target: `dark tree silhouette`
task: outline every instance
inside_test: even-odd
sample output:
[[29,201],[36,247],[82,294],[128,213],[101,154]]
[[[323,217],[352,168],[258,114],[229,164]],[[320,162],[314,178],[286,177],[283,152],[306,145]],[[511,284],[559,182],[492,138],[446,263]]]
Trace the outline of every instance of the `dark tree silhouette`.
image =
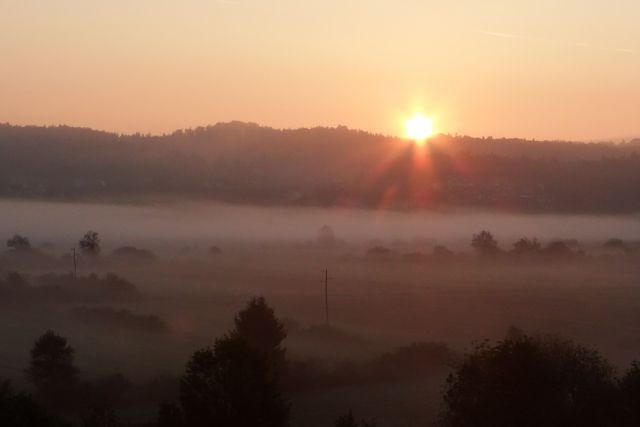
[[190,427],[220,426],[231,427],[282,427],[288,425],[289,406],[279,390],[276,382],[269,373],[269,365],[264,353],[257,350],[236,333],[217,340],[213,349],[207,348],[194,353],[186,368],[186,372],[181,381],[180,394],[185,424]]
[[30,395],[22,393],[15,393],[12,386],[8,380],[0,380],[0,426],[14,427],[70,427],[68,424],[52,416],[34,399]]
[[111,408],[90,408],[80,415],[80,427],[120,427],[123,425],[118,420],[114,410]]
[[284,365],[286,354],[286,350],[282,344],[287,335],[284,325],[275,315],[274,310],[268,305],[263,297],[258,297],[250,300],[246,307],[235,316],[235,331],[232,332],[243,339],[254,349],[264,354],[271,370],[273,375],[277,376]]
[[620,249],[624,249],[626,248],[626,244],[625,243],[622,239],[618,238],[609,238],[603,245],[603,247],[608,248]]
[[91,382],[87,382],[79,386],[78,400],[82,407],[82,416],[85,420],[87,426],[92,425],[100,426],[107,425],[117,425],[114,409],[123,402],[126,391],[131,387],[131,383],[121,374],[111,374]]
[[373,422],[367,422],[362,420],[358,423],[353,415],[352,411],[351,411],[337,418],[334,425],[336,427],[374,427],[377,425]]
[[608,240],[603,244],[603,248],[619,253],[624,253],[629,254],[633,252],[622,239],[618,238],[612,238]]
[[612,368],[597,352],[564,340],[553,338],[540,339],[524,335],[518,338],[504,340],[495,345],[484,343],[477,347],[448,379],[444,392],[445,408],[439,424],[447,427],[557,426],[619,426],[619,419],[617,390]]
[[83,237],[79,242],[80,249],[87,255],[98,255],[101,249],[100,244],[100,240],[99,235],[96,231],[89,230]]
[[513,245],[513,253],[519,255],[535,255],[541,252],[541,245],[539,241],[535,238],[531,239],[524,237],[516,241]]
[[19,234],[14,234],[13,238],[8,239],[6,243],[7,247],[11,248],[17,251],[25,251],[31,249],[31,244],[28,238],[23,236]]
[[498,243],[492,234],[486,230],[482,230],[479,234],[473,235],[471,242],[471,247],[480,255],[494,255],[499,252]]
[[634,361],[631,367],[620,381],[620,388],[624,403],[627,425],[632,426],[636,426],[640,425],[640,362]]
[[184,425],[182,411],[179,406],[174,403],[164,402],[166,403],[161,403],[158,412],[158,416],[157,427],[181,427]]
[[74,365],[74,350],[68,343],[67,339],[50,330],[37,339],[30,353],[31,355],[30,365],[27,371],[28,378],[36,387],[39,394],[45,402],[60,409],[65,409],[70,403],[77,381],[77,369]]
[[352,412],[350,410],[349,412],[345,414],[338,417],[335,422],[334,426],[337,427],[358,427],[358,424],[355,419]]

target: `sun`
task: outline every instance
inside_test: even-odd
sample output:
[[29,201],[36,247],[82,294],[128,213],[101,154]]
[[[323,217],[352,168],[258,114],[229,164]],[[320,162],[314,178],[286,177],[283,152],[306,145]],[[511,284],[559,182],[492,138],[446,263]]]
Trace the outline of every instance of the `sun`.
[[417,142],[422,142],[428,138],[433,135],[434,131],[433,120],[420,114],[416,114],[407,120],[405,124],[406,132],[407,137]]

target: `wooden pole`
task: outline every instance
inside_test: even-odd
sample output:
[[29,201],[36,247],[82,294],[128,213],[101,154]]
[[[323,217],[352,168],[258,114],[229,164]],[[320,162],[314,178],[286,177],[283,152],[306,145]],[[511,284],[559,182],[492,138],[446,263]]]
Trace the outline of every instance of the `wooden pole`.
[[73,260],[73,267],[74,265],[73,276],[74,280],[77,279],[77,264],[76,249],[74,248],[72,248]]
[[325,275],[324,279],[325,289],[325,324],[328,328],[329,324],[329,310],[328,289],[328,283],[329,279],[328,274],[328,269],[325,268]]

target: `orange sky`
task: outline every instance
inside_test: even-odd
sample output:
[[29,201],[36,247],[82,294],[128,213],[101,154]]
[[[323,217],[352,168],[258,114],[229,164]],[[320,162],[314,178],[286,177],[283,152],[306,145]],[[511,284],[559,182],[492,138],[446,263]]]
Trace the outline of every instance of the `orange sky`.
[[103,2],[82,0],[0,0],[0,121],[21,124],[68,124],[124,132],[160,132],[230,120],[251,121],[277,127],[290,127],[345,124],[350,127],[402,135],[402,119],[419,110],[434,118],[437,131],[481,135],[592,140],[640,136],[640,0],[468,0],[464,1],[398,0],[112,0]]

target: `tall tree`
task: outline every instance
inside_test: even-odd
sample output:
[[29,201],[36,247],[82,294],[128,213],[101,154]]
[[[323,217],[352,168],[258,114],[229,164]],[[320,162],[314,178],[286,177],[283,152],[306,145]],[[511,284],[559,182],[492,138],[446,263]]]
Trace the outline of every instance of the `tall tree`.
[[254,349],[264,354],[270,367],[276,377],[285,363],[286,351],[282,344],[287,335],[284,324],[275,316],[275,312],[267,303],[264,297],[258,297],[250,300],[245,308],[239,312],[235,319],[235,330],[231,333],[242,338]]
[[214,347],[202,349],[194,353],[187,366],[186,372],[181,381],[180,396],[184,414],[184,424],[193,427],[217,426],[234,427],[283,427],[288,425],[289,406],[279,389],[276,381],[269,373],[269,365],[264,353],[257,350],[236,333],[216,340]]
[[476,250],[478,254],[483,255],[494,255],[499,252],[498,243],[497,241],[491,233],[485,230],[483,230],[477,234],[472,236],[471,244],[472,248]]
[[87,255],[98,255],[101,249],[100,244],[100,240],[99,235],[96,231],[89,230],[83,237],[79,242],[80,249]]
[[48,329],[40,338],[39,336],[30,352],[31,358],[27,374],[29,379],[36,387],[40,396],[49,404],[63,410],[73,399],[73,393],[76,387],[78,370],[74,365],[74,350],[68,343],[67,339]]

